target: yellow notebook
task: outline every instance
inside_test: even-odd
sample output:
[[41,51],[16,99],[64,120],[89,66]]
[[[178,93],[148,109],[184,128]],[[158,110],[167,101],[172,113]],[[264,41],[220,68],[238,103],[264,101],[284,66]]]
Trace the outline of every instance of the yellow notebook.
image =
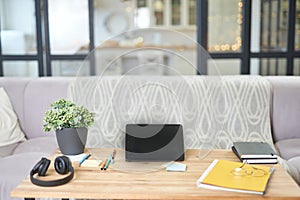
[[225,190],[229,191],[242,192],[256,194],[264,194],[266,190],[269,180],[274,170],[273,168],[265,166],[257,165],[252,165],[246,164],[242,166],[242,163],[223,160],[214,160],[208,168],[197,181],[197,186],[212,189]]

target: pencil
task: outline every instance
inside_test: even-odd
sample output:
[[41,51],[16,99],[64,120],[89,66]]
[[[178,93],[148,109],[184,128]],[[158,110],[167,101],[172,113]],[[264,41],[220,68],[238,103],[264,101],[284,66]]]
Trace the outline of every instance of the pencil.
[[104,167],[104,169],[105,171],[108,167],[111,161],[111,156],[106,163]]
[[104,162],[102,162],[101,166],[100,164],[100,169],[103,170],[105,165],[106,165],[106,164],[108,160],[107,158]]
[[100,163],[99,161],[98,167],[100,168],[103,162],[102,160]]

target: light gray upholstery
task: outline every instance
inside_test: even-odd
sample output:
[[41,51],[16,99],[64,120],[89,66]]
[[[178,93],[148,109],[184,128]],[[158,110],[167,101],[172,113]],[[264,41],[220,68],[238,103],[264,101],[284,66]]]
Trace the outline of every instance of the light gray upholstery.
[[25,152],[41,152],[50,153],[55,151],[57,147],[57,145],[56,138],[52,136],[47,136],[45,137],[38,137],[27,140],[21,143],[14,149],[13,154],[21,154]]
[[268,77],[268,80],[271,82],[272,86],[273,99],[272,102],[272,117],[271,115],[272,123],[272,130],[274,142],[281,140],[293,138],[300,138],[300,125],[299,121],[300,117],[300,77]]
[[45,136],[48,134],[43,133],[42,129],[43,121],[42,121],[46,110],[50,109],[50,103],[61,98],[66,98],[67,96],[68,85],[72,79],[68,78],[42,78],[38,79],[31,80],[27,85],[26,89],[24,93],[24,132],[26,132],[27,138],[31,138]]
[[1,158],[0,159],[0,170],[1,174],[0,179],[0,199],[3,200],[7,200],[11,199],[10,196],[10,191],[16,187],[25,177],[29,175],[30,171],[35,164],[39,161],[41,157],[45,156],[49,156],[49,153],[35,152],[26,152],[28,153],[16,154]]
[[[4,147],[0,147],[0,200],[9,200],[10,191],[23,179],[26,177],[33,166],[41,157],[50,155],[57,147],[56,141],[53,133],[43,133],[42,128],[44,113],[48,109],[51,102],[60,98],[67,98],[70,84],[75,78],[68,78],[49,77],[45,78],[0,78],[0,87],[4,87],[12,103],[20,122],[20,126],[26,135],[28,141]],[[272,135],[278,151],[283,159],[280,159],[295,180],[300,184],[300,125],[299,121],[300,117],[300,77],[266,77],[271,84],[272,98],[270,99],[271,113],[269,117],[267,112],[263,118],[265,122],[260,124],[264,125],[270,123],[272,130]],[[245,109],[249,109],[249,106],[256,103],[252,99],[261,98],[261,95],[268,95],[268,91],[264,89],[260,90],[260,94],[252,91],[251,86],[256,87],[254,79],[249,86],[249,92],[240,89],[242,85],[244,76],[234,77],[241,82],[237,82],[225,81],[227,89],[226,98],[235,98],[241,95],[238,91],[245,92],[245,97],[251,100],[243,99],[244,102],[250,102],[242,105]],[[229,127],[235,132],[243,127],[239,121],[235,121],[235,123],[229,123]],[[271,130],[266,126],[257,128],[256,134],[268,134]],[[100,98],[98,106],[108,106],[105,98],[101,98],[101,94],[97,94]],[[193,117],[202,110],[191,109],[190,116]],[[115,92],[103,84],[100,86],[108,92]],[[193,76],[185,78],[190,79],[188,83],[197,83],[192,79],[199,79]],[[103,128],[108,131],[113,124],[102,122],[108,126]],[[218,146],[227,148],[229,141]],[[270,100],[264,96],[265,99],[263,105],[256,106],[267,106],[266,100]],[[191,84],[192,88],[198,91],[196,85]],[[111,120],[112,118],[105,117],[101,120]],[[229,87],[236,91],[231,93]],[[218,102],[218,97],[215,102],[219,107]],[[245,131],[241,134],[246,134],[249,132]],[[177,85],[179,82],[172,80]],[[244,125],[248,120],[243,120]],[[254,110],[248,110],[246,114]],[[193,95],[193,93],[189,93],[186,95]],[[248,118],[243,118],[252,120],[252,117]],[[90,99],[83,96],[83,99]],[[266,113],[269,109],[264,109]],[[204,106],[200,109],[206,109]],[[250,126],[247,123],[245,127]],[[256,130],[254,126],[251,129]],[[231,130],[226,133],[230,134]],[[86,88],[80,88],[85,90]]]
[[300,157],[298,156],[299,157],[295,157],[288,160],[287,163],[290,168],[289,170],[288,170],[293,179],[297,182],[300,187]]
[[271,119],[272,133],[275,145],[281,157],[287,161],[288,166],[290,166],[289,172],[295,180],[300,186],[300,125],[299,121],[300,117],[300,77],[267,77],[272,86],[272,96]]
[[15,143],[13,144],[8,145],[4,146],[1,146],[0,149],[0,158],[8,156],[13,154],[14,151],[19,144],[20,143]]
[[280,154],[282,158],[289,160],[290,159],[296,157],[300,157],[300,138],[291,138],[293,139],[289,139],[281,140],[275,143],[276,148]]
[[[296,168],[298,176],[299,178],[300,176],[300,157],[295,157],[291,159],[289,159],[288,163],[292,165]],[[300,179],[297,180],[300,181]]]

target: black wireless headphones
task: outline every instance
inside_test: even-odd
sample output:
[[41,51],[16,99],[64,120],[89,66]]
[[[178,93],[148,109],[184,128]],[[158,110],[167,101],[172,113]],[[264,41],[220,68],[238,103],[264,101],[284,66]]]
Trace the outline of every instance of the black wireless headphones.
[[62,185],[68,182],[73,179],[74,175],[74,170],[72,166],[72,164],[69,158],[65,156],[60,156],[55,159],[55,161],[54,166],[57,173],[62,174],[67,174],[69,171],[70,173],[71,174],[61,179],[47,181],[36,179],[33,174],[38,174],[38,176],[45,176],[51,161],[46,158],[43,157],[33,168],[30,173],[30,179],[32,183],[39,186],[43,186],[47,187],[54,186]]

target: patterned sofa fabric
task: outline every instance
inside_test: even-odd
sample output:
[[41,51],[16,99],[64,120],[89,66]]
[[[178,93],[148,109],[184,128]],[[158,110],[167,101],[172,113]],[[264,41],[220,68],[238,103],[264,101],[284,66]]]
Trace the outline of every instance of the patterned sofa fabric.
[[96,113],[95,125],[89,131],[88,146],[93,147],[119,147],[124,148],[125,130],[125,124],[148,123],[178,123],[183,124],[185,145],[186,148],[230,148],[233,141],[266,141],[273,145],[272,140],[270,121],[270,92],[271,90],[269,81],[259,76],[237,76],[215,77],[195,76],[177,77],[143,77],[133,76],[123,77],[111,76],[113,77],[89,78],[84,78],[78,79],[70,85],[69,97],[74,101],[89,108],[91,110]]

